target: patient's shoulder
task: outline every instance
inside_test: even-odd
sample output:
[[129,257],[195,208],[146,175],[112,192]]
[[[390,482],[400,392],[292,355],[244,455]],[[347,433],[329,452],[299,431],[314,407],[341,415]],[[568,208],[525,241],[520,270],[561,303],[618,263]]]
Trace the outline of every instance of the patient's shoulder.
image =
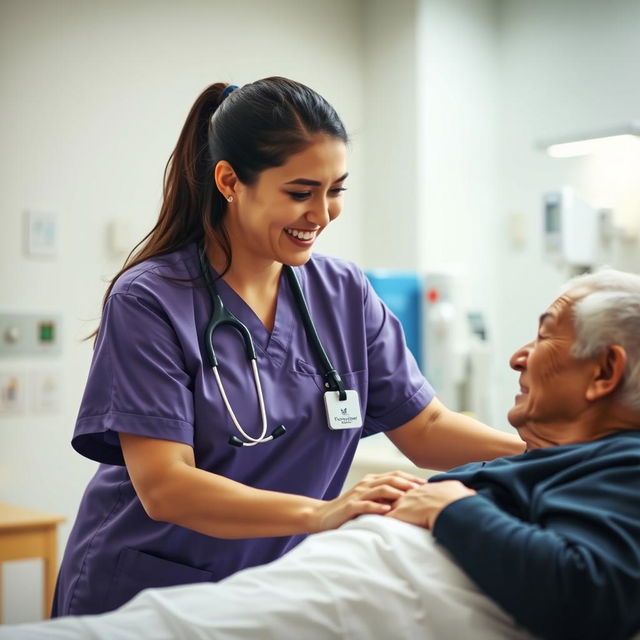
[[620,456],[621,460],[626,459],[637,459],[640,455],[640,430],[623,430],[594,441],[588,444],[595,454],[602,456],[611,455]]

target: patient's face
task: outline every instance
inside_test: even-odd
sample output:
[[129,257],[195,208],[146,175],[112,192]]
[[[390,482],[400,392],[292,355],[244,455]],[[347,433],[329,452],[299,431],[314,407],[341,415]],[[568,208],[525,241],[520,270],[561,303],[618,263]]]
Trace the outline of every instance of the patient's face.
[[520,348],[511,358],[510,364],[513,369],[520,372],[520,390],[515,399],[515,404],[508,414],[509,422],[518,430],[520,435],[528,444],[528,448],[537,448],[557,444],[561,430],[568,431],[588,405],[585,395],[591,369],[588,361],[577,359],[571,355],[571,348],[574,342],[575,334],[572,305],[587,292],[583,289],[570,291],[553,302],[541,316],[536,339]]

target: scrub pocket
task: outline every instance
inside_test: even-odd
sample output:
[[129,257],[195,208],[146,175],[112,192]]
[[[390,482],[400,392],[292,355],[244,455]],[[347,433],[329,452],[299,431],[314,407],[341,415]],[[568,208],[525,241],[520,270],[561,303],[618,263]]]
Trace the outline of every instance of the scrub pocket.
[[[360,401],[362,406],[366,405],[367,379],[367,370],[361,370],[353,372],[348,372],[338,371],[344,383],[346,388],[359,391]],[[308,376],[313,379],[319,391],[324,393],[326,390],[324,386],[324,376],[316,370],[316,367],[298,358],[296,362],[294,371]]]
[[119,555],[106,599],[106,610],[112,610],[127,602],[145,588],[155,587],[165,587],[183,584],[213,581],[213,574],[208,571],[199,569],[158,557],[130,548],[125,548]]

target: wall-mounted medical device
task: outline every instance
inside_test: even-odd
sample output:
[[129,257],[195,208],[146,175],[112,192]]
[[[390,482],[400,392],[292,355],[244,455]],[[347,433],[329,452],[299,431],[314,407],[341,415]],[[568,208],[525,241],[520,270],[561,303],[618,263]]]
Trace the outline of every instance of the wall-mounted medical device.
[[559,263],[574,266],[587,267],[593,265],[598,260],[600,218],[598,210],[580,199],[572,187],[564,187],[561,189],[545,193],[543,197],[543,219],[544,249],[546,257]]
[[366,272],[367,277],[376,292],[402,324],[407,346],[414,356],[419,367],[423,371],[423,333],[422,329],[423,319],[422,302],[423,286],[422,279],[416,272],[384,269],[374,269]]
[[8,419],[22,417],[28,413],[34,414],[51,414],[60,410],[62,396],[61,392],[62,378],[59,368],[59,358],[62,354],[62,317],[60,313],[36,312],[6,312],[0,309],[0,419]]
[[452,270],[443,270],[422,275],[414,272],[377,269],[366,272],[367,276],[378,294],[403,325],[407,345],[412,352],[419,366],[435,390],[437,395],[449,408],[460,411],[470,411],[486,422],[490,420],[488,396],[489,382],[489,362],[484,319],[481,313],[469,314],[467,295],[467,278]]
[[441,270],[427,273],[425,277],[425,288],[423,313],[424,319],[423,362],[426,376],[445,405],[456,410],[476,410],[464,404],[465,388],[467,382],[470,347],[471,330],[468,318],[468,302],[467,279],[453,270]]
[[36,313],[0,313],[0,358],[8,358],[16,356],[61,356],[62,348],[61,332],[62,320],[60,314]]

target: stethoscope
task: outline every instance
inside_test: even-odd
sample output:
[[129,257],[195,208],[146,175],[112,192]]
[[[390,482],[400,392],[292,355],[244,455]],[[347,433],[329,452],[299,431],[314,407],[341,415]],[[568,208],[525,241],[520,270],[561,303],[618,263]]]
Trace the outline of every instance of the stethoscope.
[[[210,266],[203,245],[199,249],[200,266],[212,303],[212,313],[205,334],[205,346],[209,362],[225,406],[236,428],[244,440],[235,435],[230,436],[228,443],[236,447],[253,446],[274,440],[287,432],[285,426],[280,424],[267,436],[267,420],[264,399],[258,370],[256,353],[251,335],[247,327],[230,311],[225,307],[211,276]],[[240,333],[244,342],[246,354],[251,364],[259,404],[262,423],[261,433],[257,438],[250,436],[240,425],[227,397],[218,369],[218,362],[212,342],[214,330],[223,325],[229,325]],[[327,390],[338,392],[340,400],[345,400],[347,396],[342,379],[327,356],[310,315],[300,284],[292,267],[285,264],[283,268],[293,293],[296,306],[302,318],[306,334],[322,364],[324,375],[324,385]]]

